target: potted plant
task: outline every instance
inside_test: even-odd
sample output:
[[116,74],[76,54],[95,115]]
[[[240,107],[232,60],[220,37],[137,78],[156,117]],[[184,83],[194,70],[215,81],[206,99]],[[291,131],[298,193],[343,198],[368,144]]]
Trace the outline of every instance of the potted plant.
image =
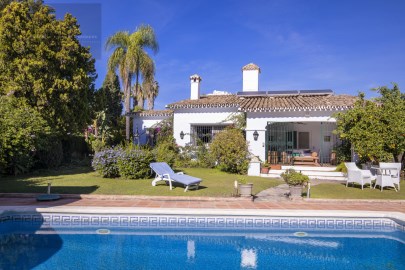
[[303,186],[309,182],[309,177],[299,172],[297,172],[293,169],[289,169],[285,172],[280,175],[289,186],[290,190],[290,198],[292,199],[296,199],[301,198],[302,190]]
[[268,174],[270,169],[270,167],[268,163],[266,162],[265,162],[261,164],[261,173],[264,174]]
[[241,197],[248,197],[252,196],[253,183],[248,183],[246,178],[245,177],[241,177],[238,179],[239,185],[239,193]]

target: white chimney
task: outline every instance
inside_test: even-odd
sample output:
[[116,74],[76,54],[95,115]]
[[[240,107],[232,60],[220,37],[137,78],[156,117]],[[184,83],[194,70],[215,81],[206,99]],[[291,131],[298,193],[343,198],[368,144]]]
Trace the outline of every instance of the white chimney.
[[259,81],[258,83],[259,78],[260,68],[256,65],[253,63],[251,63],[246,65],[242,68],[243,76],[243,92],[250,91],[258,91],[259,89]]
[[198,100],[200,97],[200,83],[202,80],[202,79],[199,75],[195,74],[191,76],[190,75],[191,89],[191,94],[190,99],[193,100]]

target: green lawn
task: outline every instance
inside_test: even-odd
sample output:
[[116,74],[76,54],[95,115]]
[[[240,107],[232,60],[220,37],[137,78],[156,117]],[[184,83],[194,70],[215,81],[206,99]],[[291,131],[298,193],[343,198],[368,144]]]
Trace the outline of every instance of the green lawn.
[[317,185],[311,186],[311,198],[346,199],[384,199],[401,200],[405,200],[405,182],[403,179],[401,182],[401,190],[397,192],[392,188],[385,187],[382,193],[377,185],[376,189],[370,189],[368,185],[362,191],[359,185],[352,186],[350,183],[348,188],[347,186],[346,188],[345,183],[325,183]]
[[[159,182],[156,187],[151,186],[152,179],[128,180],[119,178],[115,179],[102,178],[89,167],[77,167],[75,168],[66,168],[53,171],[39,172],[32,174],[23,176],[0,178],[0,193],[45,193],[48,181],[52,183],[52,193],[67,194],[95,194],[126,195],[187,196],[195,196],[230,197],[234,192],[234,181],[238,179],[238,175],[229,174],[213,169],[189,168],[182,170],[187,174],[204,179],[201,184],[199,190],[192,190],[185,192],[183,186],[176,186],[171,192],[164,182]],[[247,177],[248,181],[254,183],[254,188],[253,193],[255,194],[263,190],[280,184],[282,180],[274,180],[266,178],[256,177]]]

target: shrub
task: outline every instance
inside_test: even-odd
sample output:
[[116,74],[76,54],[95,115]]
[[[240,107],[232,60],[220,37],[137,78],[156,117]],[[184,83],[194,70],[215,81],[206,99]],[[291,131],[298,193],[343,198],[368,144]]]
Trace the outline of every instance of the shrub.
[[117,163],[118,157],[123,154],[123,153],[122,149],[118,148],[114,149],[113,148],[110,148],[103,150],[95,154],[92,162],[92,166],[96,172],[97,172],[102,176],[106,178],[112,178],[119,177],[120,173],[119,174],[119,169]]
[[150,163],[154,161],[154,155],[150,150],[146,148],[143,149],[139,148],[135,148],[130,146],[118,156],[117,162],[117,166],[119,170],[119,174],[123,177],[130,179],[139,179],[147,177],[150,175],[150,166],[149,168]]
[[195,147],[191,145],[187,145],[183,147],[179,146],[179,152],[175,161],[174,167],[181,167],[185,168],[188,167],[194,167],[197,165],[196,152],[196,147]]
[[90,150],[88,144],[87,144],[84,136],[82,135],[68,135],[63,137],[61,141],[62,143],[63,152],[64,158],[63,162],[69,163],[73,160],[82,159],[89,155],[91,151]]
[[36,168],[54,168],[60,166],[63,160],[64,155],[63,154],[63,149],[61,140],[56,136],[46,136],[48,137],[44,137],[44,142],[41,146],[36,153],[36,157],[37,161]]
[[198,166],[204,168],[211,168],[215,167],[215,158],[208,148],[204,143],[200,142],[199,141],[199,146],[198,144],[196,155],[197,153],[197,158]]
[[164,140],[159,140],[157,145],[154,150],[154,153],[156,161],[161,162],[165,162],[171,166],[173,166],[177,158],[179,151],[179,150],[172,135]]
[[249,155],[248,146],[242,132],[237,129],[230,128],[224,130],[216,135],[210,146],[209,151],[215,159],[220,170],[232,173],[245,174],[248,168],[249,162]]
[[102,140],[101,140],[92,135],[91,137],[90,135],[88,141],[87,139],[90,149],[91,147],[91,151],[95,152],[99,152],[100,151],[107,146],[106,145]]
[[336,158],[337,164],[342,163],[340,162],[350,161],[351,159],[351,145],[349,141],[345,140],[343,140],[341,144],[336,146],[335,148],[336,154]]
[[35,109],[28,106],[23,102],[11,96],[0,96],[0,173],[11,174],[19,174],[28,172],[34,165],[35,161],[34,156],[43,143],[43,138],[50,133],[50,129],[45,121]]
[[309,177],[299,172],[297,172],[293,169],[287,169],[286,172],[282,173],[281,176],[284,180],[289,186],[298,186],[303,185],[309,182]]
[[337,172],[347,173],[347,169],[344,163],[345,162],[342,162],[338,165],[337,166],[335,170]]
[[213,168],[215,165],[215,160],[204,143],[199,142],[197,146],[188,145],[183,147],[179,147],[179,152],[175,163],[175,167],[192,167],[209,168]]

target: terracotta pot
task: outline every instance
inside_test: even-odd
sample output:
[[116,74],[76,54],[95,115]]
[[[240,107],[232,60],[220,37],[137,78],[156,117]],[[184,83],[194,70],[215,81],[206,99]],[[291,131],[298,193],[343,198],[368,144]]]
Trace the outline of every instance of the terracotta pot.
[[248,197],[252,196],[252,192],[253,184],[251,183],[247,183],[249,184],[239,184],[239,188],[240,196],[243,197]]
[[269,172],[269,168],[267,167],[262,167],[261,169],[261,173],[264,174],[268,174]]
[[290,192],[290,196],[289,194],[290,199],[302,199],[302,190],[303,186],[301,185],[297,186],[289,186]]

